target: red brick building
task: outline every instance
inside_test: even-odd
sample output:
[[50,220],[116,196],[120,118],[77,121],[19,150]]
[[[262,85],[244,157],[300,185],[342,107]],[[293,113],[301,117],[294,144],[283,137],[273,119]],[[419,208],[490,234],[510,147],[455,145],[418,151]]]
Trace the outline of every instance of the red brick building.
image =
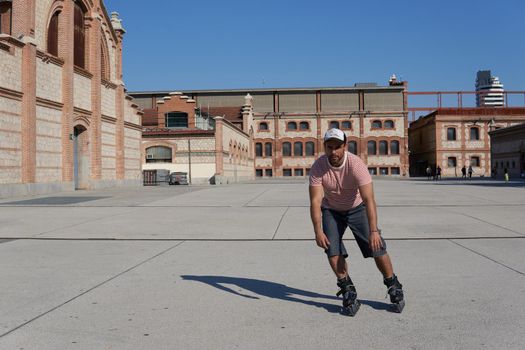
[[456,177],[461,175],[461,168],[472,166],[475,176],[491,176],[491,147],[489,131],[507,127],[525,122],[525,107],[480,107],[478,108],[439,108],[429,114],[410,123],[409,134],[410,167],[412,176],[424,176],[426,167],[430,165],[434,171],[438,165],[442,168],[442,175]]
[[139,184],[141,179],[140,166],[141,114],[125,91],[122,79],[122,45],[124,30],[116,12],[110,18],[101,0],[2,0],[0,7],[0,195],[18,195],[84,188],[95,188],[118,185]]
[[143,169],[162,169],[171,172],[186,172],[192,184],[201,183],[219,184],[252,179],[254,158],[253,145],[253,129],[249,124],[253,114],[251,97],[246,96],[244,105],[236,107],[218,107],[202,109],[196,107],[196,101],[179,92],[174,92],[157,100],[155,108],[149,108],[145,110],[142,149]]
[[[349,141],[349,151],[358,155],[367,163],[371,174],[403,176],[408,175],[408,133],[406,101],[404,94],[406,83],[396,81],[394,77],[386,87],[375,84],[356,84],[352,87],[227,90],[208,90],[184,91],[187,98],[201,114],[220,115],[247,134],[253,133],[253,155],[254,161],[251,165],[251,174],[260,177],[307,176],[312,162],[323,153],[322,138],[327,129],[338,126],[346,133]],[[151,127],[157,117],[158,125],[162,125],[163,113],[159,114],[155,106],[169,96],[169,92],[132,92],[135,102],[145,110],[144,127]],[[243,113],[242,108],[248,93],[253,99],[253,113]]]

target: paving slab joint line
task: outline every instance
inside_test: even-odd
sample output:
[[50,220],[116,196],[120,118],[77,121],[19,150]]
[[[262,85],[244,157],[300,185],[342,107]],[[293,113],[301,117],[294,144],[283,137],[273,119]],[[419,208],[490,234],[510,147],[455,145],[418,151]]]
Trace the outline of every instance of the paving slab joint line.
[[288,211],[289,211],[290,207],[287,207],[287,208],[282,215],[280,220],[278,224],[276,229],[272,238],[272,240],[275,240],[275,236],[277,235],[278,231],[283,220]]
[[17,330],[50,313],[71,302],[90,292],[99,287],[115,279],[140,266],[148,262],[185,243],[185,241],[182,241],[177,244],[164,250],[157,254],[131,267],[108,279],[66,301],[39,315],[38,315],[31,319],[0,335],[0,339],[1,338]]
[[[273,238],[194,238],[188,237],[166,238],[129,238],[99,237],[79,237],[75,238],[61,237],[32,237],[0,236],[0,243],[7,243],[10,241],[24,240],[43,241],[100,241],[123,242],[127,241],[152,242],[171,242],[175,241],[196,242],[219,242],[223,241],[232,242],[300,242],[315,241],[315,237],[309,238],[275,238],[275,233]],[[387,237],[382,237],[387,241],[433,241],[456,240],[493,240],[516,239],[525,239],[525,236],[466,236],[444,237]],[[355,241],[355,238],[343,238],[344,241]]]
[[114,217],[130,213],[138,210],[138,208],[134,208],[133,210],[126,211],[126,212],[107,215],[88,220],[78,223],[63,227],[59,227],[54,229],[39,233],[33,236],[33,237],[37,237],[46,234],[51,233],[58,230],[69,229],[73,227],[74,227],[88,223],[94,222],[105,219],[110,217]]
[[267,188],[267,189],[263,191],[255,197],[250,200],[246,203],[241,206],[244,207],[245,207],[249,205],[249,204],[257,199],[270,190],[272,188]]
[[449,239],[449,241],[461,247],[474,253],[491,261],[497,264],[515,272],[525,277],[525,273],[515,269],[502,263],[483,254],[473,249],[467,247],[457,242],[453,239]]
[[[520,232],[516,231],[513,230],[500,225],[489,222],[474,216],[463,213],[458,213],[458,214],[474,219],[489,225],[497,227],[501,229],[509,231],[517,235],[518,236],[523,236],[524,234]],[[449,213],[457,213],[455,212],[447,211],[447,210],[440,208],[440,209]]]

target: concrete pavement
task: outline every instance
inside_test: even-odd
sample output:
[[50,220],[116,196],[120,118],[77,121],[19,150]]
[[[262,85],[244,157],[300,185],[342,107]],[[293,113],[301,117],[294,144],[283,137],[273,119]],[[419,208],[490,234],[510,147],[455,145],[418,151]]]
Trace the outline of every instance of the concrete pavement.
[[363,305],[355,319],[339,315],[340,301],[335,298],[335,280],[320,249],[315,246],[308,211],[307,185],[303,182],[243,184],[213,187],[151,187],[65,193],[48,196],[0,199],[0,349],[321,349],[325,348],[416,349],[521,349],[525,347],[521,334],[525,326],[525,217],[525,183],[517,182],[509,184],[488,180],[449,181],[392,180],[376,179],[375,185],[380,221],[394,265],[406,292],[407,306],[402,314],[390,313],[380,275],[371,260],[363,260],[348,231],[346,244],[350,254],[350,270]]

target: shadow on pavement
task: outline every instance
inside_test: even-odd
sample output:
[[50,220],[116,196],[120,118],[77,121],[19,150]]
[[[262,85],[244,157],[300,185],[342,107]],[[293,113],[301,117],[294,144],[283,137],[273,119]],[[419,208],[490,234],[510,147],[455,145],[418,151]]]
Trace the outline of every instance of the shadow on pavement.
[[[232,285],[259,295],[271,298],[300,303],[311,306],[320,307],[331,313],[341,313],[340,299],[334,296],[325,295],[286,286],[287,285],[262,280],[245,278],[220,276],[208,276],[180,275],[185,280],[196,281],[204,283],[221,290],[227,292],[250,299],[259,299],[258,297],[244,294],[224,285]],[[374,301],[359,299],[361,303],[369,306],[377,310],[390,310],[390,304]],[[302,297],[324,299],[328,299],[338,301],[337,305],[301,299],[297,297]]]

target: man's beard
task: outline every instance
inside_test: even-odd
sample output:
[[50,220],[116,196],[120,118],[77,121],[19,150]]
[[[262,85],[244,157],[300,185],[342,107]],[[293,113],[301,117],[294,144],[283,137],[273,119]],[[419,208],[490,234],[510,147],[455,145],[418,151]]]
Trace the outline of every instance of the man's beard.
[[332,166],[337,166],[335,167],[342,165],[343,161],[343,157],[331,156],[330,158],[329,156],[329,161]]

